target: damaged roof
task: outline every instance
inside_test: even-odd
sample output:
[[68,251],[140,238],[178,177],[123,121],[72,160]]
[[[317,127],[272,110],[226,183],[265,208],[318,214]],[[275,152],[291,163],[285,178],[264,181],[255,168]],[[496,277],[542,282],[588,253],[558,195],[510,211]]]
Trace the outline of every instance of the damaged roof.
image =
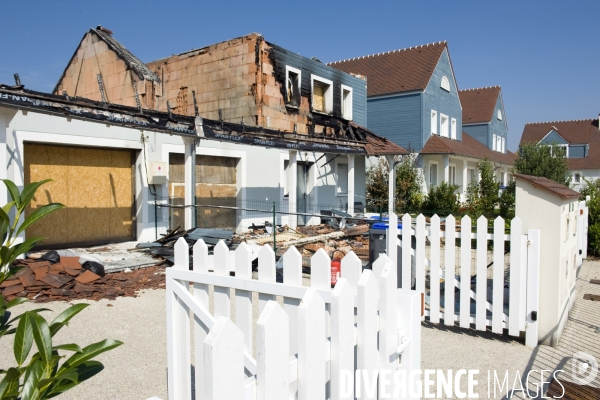
[[461,90],[459,92],[460,101],[463,108],[463,124],[482,123],[487,123],[492,120],[497,100],[500,93],[500,86],[492,86],[494,87],[489,87]]
[[452,154],[480,159],[488,159],[491,161],[512,166],[516,157],[515,154],[509,151],[506,153],[497,152],[490,149],[463,131],[462,138],[462,142],[448,138],[435,135],[430,136],[424,147],[419,154]]
[[146,80],[160,82],[160,78],[153,72],[140,60],[112,36],[112,32],[105,28],[98,26],[96,29],[92,28],[87,32],[85,33],[63,72],[60,77],[53,91],[55,94],[58,89],[59,84],[64,78],[68,69],[76,55],[87,35],[94,34],[99,38],[106,43],[108,47],[118,55],[129,68],[137,74],[140,80]]
[[425,90],[430,79],[444,50],[447,49],[447,43],[445,41],[435,43],[386,52],[334,62],[327,63],[332,67],[348,73],[364,75],[367,77],[367,96],[373,96],[419,90]]
[[[145,109],[141,110],[133,107],[95,101],[84,98],[38,92],[26,89],[22,86],[12,86],[0,84],[0,105],[20,109],[29,109],[50,114],[134,128],[183,136],[192,136],[213,140],[265,147],[281,148],[339,154],[347,153],[376,155],[393,154],[407,154],[406,150],[360,126],[350,122],[346,128],[352,132],[354,139],[342,138],[334,136],[310,136],[284,132],[253,126],[168,113]],[[197,123],[201,123],[201,130],[197,130]]]
[[563,198],[568,198],[572,199],[581,197],[581,193],[571,189],[564,185],[558,183],[547,178],[515,173],[514,176],[518,179],[522,179],[527,181],[534,186],[539,188],[544,189],[557,195]]

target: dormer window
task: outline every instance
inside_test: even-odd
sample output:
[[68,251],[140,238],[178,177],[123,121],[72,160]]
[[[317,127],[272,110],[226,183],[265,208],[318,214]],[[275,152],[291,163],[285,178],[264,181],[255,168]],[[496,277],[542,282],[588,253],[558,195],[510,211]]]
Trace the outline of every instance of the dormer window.
[[498,110],[497,113],[497,118],[498,120],[502,120],[503,119],[501,110]]
[[353,91],[351,87],[341,84],[341,106],[342,118],[346,120],[352,120],[352,109],[353,105],[352,98]]
[[314,111],[328,114],[332,112],[333,98],[333,82],[329,80],[313,75],[311,75],[312,95],[312,110]]
[[450,86],[449,79],[445,76],[443,76],[441,80],[441,84],[440,87],[445,90],[449,92],[450,92]]
[[300,89],[301,87],[301,70],[288,66],[286,66],[286,97],[285,101],[286,105],[296,107],[300,107],[301,97]]
[[449,117],[443,114],[440,114],[440,135],[444,137],[448,137],[449,135]]

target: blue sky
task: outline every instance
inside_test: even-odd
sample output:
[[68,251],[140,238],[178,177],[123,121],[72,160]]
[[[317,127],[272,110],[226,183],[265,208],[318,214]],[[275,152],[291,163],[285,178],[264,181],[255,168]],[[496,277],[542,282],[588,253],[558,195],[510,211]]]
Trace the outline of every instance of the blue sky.
[[508,149],[516,150],[525,122],[594,118],[600,111],[600,1],[483,1],[392,1],[388,2],[258,1],[106,1],[93,2],[65,0],[23,1],[3,2],[3,19],[0,25],[0,55],[0,82],[13,84],[13,73],[18,72],[27,88],[43,91],[51,91],[85,32],[91,27],[102,25],[114,31],[114,36],[143,61],[149,61],[253,32],[260,32],[270,41],[308,57],[315,56],[326,62],[446,40],[449,47],[459,89],[497,85],[502,86],[509,131]]

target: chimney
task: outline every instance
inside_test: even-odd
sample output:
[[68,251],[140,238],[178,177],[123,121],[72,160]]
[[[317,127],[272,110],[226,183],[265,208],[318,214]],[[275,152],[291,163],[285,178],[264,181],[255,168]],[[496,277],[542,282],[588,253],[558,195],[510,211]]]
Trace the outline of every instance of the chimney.
[[113,32],[113,31],[110,30],[101,26],[102,25],[98,25],[96,29],[106,33],[112,36]]

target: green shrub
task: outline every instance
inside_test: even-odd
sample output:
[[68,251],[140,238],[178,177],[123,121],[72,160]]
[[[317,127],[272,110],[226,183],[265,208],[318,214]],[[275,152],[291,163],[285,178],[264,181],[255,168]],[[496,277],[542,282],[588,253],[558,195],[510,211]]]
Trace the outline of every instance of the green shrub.
[[440,185],[432,187],[430,190],[424,205],[424,209],[428,212],[439,216],[444,217],[450,214],[456,215],[458,213],[460,204],[458,196],[456,192],[459,186],[455,185],[451,185],[446,182],[442,182]]
[[[23,297],[7,302],[0,294],[0,338],[14,334],[13,351],[16,365],[0,371],[0,400],[36,399],[41,400],[55,397],[97,374],[103,369],[103,365],[91,358],[121,345],[119,341],[108,339],[82,348],[74,343],[58,345],[53,344],[52,337],[76,315],[89,305],[85,304],[72,305],[49,323],[39,313],[45,309],[28,311],[12,318],[10,309],[26,301]],[[38,237],[28,238],[23,243],[15,243],[18,237],[25,229],[51,213],[65,207],[61,204],[54,203],[39,207],[19,224],[19,219],[33,198],[38,188],[49,180],[29,184],[20,192],[15,184],[8,180],[3,180],[13,201],[0,208],[0,234],[3,239],[0,251],[0,284],[20,269],[11,265],[17,257],[24,254],[43,239]],[[29,357],[34,343],[37,351]],[[67,357],[64,353],[69,351],[71,355]],[[16,328],[11,325],[18,323]]]
[[580,200],[585,200],[586,196],[590,196],[590,200],[587,204],[588,208],[588,254],[598,256],[600,256],[600,180],[592,181],[583,178],[584,182],[584,186],[581,191],[581,196]]

